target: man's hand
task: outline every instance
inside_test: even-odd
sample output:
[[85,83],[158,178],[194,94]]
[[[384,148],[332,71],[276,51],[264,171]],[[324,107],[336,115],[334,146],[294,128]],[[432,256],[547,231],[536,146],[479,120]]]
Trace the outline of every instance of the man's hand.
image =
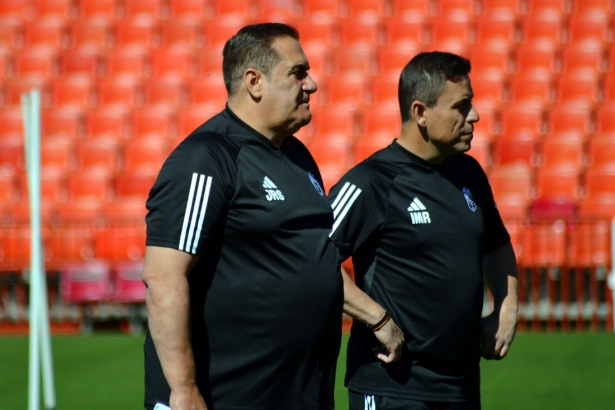
[[505,357],[511,345],[515,335],[517,320],[517,309],[516,304],[504,302],[499,311],[495,311],[481,320],[481,340],[480,342],[481,356],[488,360],[500,360]]
[[381,328],[373,333],[382,345],[378,347],[374,348],[374,352],[379,360],[385,363],[392,363],[400,360],[402,355],[402,351],[405,341],[403,333],[399,327],[395,323],[392,318]]
[[169,407],[173,410],[207,410],[207,407],[197,387],[195,385],[194,387],[185,389],[177,390],[172,390],[170,397],[170,403]]

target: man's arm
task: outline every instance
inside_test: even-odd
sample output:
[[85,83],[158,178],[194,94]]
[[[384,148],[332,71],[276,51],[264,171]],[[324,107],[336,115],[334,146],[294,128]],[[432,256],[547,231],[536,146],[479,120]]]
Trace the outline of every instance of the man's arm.
[[[369,325],[375,325],[385,316],[386,312],[383,308],[360,289],[356,285],[343,268],[342,272],[344,287],[344,312],[359,321]],[[397,361],[401,358],[402,350],[404,343],[404,336],[402,331],[395,323],[393,319],[389,319],[384,326],[374,332],[375,336],[382,343],[382,348],[375,351],[377,358],[385,363],[389,363]]]
[[494,312],[482,320],[481,355],[487,359],[501,359],[505,357],[515,336],[518,310],[518,299],[517,295],[518,279],[518,271],[514,251],[511,243],[507,242],[492,253],[484,255],[483,270],[483,275],[492,293],[494,300]]
[[143,280],[147,287],[146,305],[147,305],[149,329],[166,379],[171,389],[170,406],[173,410],[206,410],[207,408],[196,384],[196,373],[194,359],[190,341],[190,297],[187,276],[200,257],[176,249],[148,246],[146,250],[145,264],[143,272]]

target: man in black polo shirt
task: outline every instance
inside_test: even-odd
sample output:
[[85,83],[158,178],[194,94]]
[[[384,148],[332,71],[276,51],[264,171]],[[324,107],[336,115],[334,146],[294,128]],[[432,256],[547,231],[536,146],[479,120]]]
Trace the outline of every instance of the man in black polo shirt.
[[158,402],[176,409],[332,409],[336,359],[339,351],[343,292],[337,250],[328,237],[333,220],[316,164],[304,146],[291,135],[310,121],[309,99],[318,87],[308,74],[309,65],[293,28],[282,24],[267,23],[244,27],[226,43],[223,53],[223,74],[229,97],[226,109],[194,131],[167,159],[147,200],[147,249],[143,278],[147,286],[149,326],[144,349],[146,378],[145,407],[151,410]]
[[[334,224],[330,235],[344,259],[352,255],[355,270],[356,286],[346,274],[344,278],[345,310],[355,318],[349,342],[346,381],[349,390],[351,410],[480,409],[479,362],[481,355],[488,359],[500,359],[505,356],[514,337],[517,318],[517,267],[510,239],[497,210],[487,178],[480,166],[473,158],[463,153],[470,149],[473,128],[479,117],[472,103],[473,94],[469,77],[470,61],[450,53],[432,52],[419,54],[410,61],[401,74],[399,89],[402,131],[395,141],[352,169],[332,188],[329,199],[334,213]],[[493,294],[496,308],[491,315],[481,320],[484,278]],[[400,339],[397,326],[405,336]]]

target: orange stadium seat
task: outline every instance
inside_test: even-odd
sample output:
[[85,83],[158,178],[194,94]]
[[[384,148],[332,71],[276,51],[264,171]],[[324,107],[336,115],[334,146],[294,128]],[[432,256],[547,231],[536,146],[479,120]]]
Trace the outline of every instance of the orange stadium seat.
[[343,174],[348,171],[354,162],[352,152],[351,145],[344,134],[332,134],[320,135],[311,142],[309,148],[311,153],[319,167],[323,181],[325,186],[325,190],[329,190],[339,179]]
[[392,47],[409,45],[410,47],[416,44],[423,44],[429,42],[429,28],[426,23],[427,19],[423,14],[417,13],[407,13],[403,15],[392,17],[384,23],[385,42]]
[[119,75],[128,74],[136,76],[147,76],[149,70],[150,58],[150,53],[147,48],[139,47],[123,47],[106,52],[104,71],[106,77],[118,76]]
[[[0,204],[2,204],[8,201],[11,202],[17,201],[19,198],[18,183],[17,171],[11,166],[0,166]],[[3,207],[0,205],[0,209]]]
[[59,59],[59,54],[55,49],[43,48],[33,48],[35,47],[22,50],[13,54],[14,63],[13,65],[15,77],[35,76],[56,77],[60,74]]
[[114,195],[113,188],[113,176],[112,171],[104,168],[93,168],[91,169],[69,174],[66,181],[68,198],[70,201],[89,198],[107,201],[112,200]]
[[143,99],[142,91],[143,81],[135,75],[126,74],[124,75],[118,75],[97,80],[97,88],[96,93],[99,106],[110,105],[120,105],[129,107],[142,105]]
[[351,72],[353,77],[358,73],[368,76],[378,74],[377,51],[376,47],[361,45],[354,45],[356,46],[341,47],[332,53],[333,65],[333,69],[336,76],[340,77],[344,77]]
[[144,105],[167,104],[177,106],[184,105],[187,101],[187,87],[186,83],[182,78],[168,77],[163,77],[159,78],[151,79],[144,82],[144,97],[143,101]]
[[206,16],[207,1],[203,0],[168,0],[169,11],[171,19],[184,18],[184,17],[195,18],[193,17],[201,18]]
[[489,99],[481,99],[479,94],[473,101],[473,105],[479,115],[479,122],[474,125],[475,129],[475,132],[480,132],[490,136],[493,140],[493,136],[498,134],[499,128],[498,116],[499,114],[498,110],[499,104]]
[[474,133],[474,137],[471,143],[471,149],[466,153],[476,159],[484,170],[488,170],[491,165],[491,145],[490,141],[488,137],[479,137],[479,133]]
[[570,207],[560,205],[575,203],[581,197],[581,192],[580,167],[568,166],[545,166],[537,168],[534,196],[535,200],[539,201],[550,202],[554,205],[559,204],[557,212],[565,211],[565,214],[570,215]]
[[582,68],[589,68],[599,73],[606,71],[608,67],[608,62],[606,59],[606,49],[602,41],[590,38],[577,41],[562,48],[562,71],[567,71]]
[[514,69],[514,55],[513,53],[514,45],[505,39],[491,38],[493,39],[484,40],[472,47],[470,51],[469,58],[472,64],[472,73],[476,70],[491,69],[497,69],[504,73],[511,73]]
[[591,104],[597,104],[601,98],[601,78],[600,74],[591,68],[586,67],[573,70],[567,70],[560,75],[557,81],[556,92],[556,99],[560,101],[582,101]]
[[534,40],[519,45],[515,53],[515,62],[516,70],[521,72],[529,69],[540,68],[545,68],[555,73],[560,71],[561,62],[560,59],[560,45],[551,39],[543,39]]
[[552,103],[556,98],[554,76],[549,70],[543,67],[539,67],[526,70],[513,76],[510,82],[508,99],[513,102],[520,101],[525,101],[532,100],[544,104]]
[[610,193],[609,194],[615,193],[615,168],[610,164],[590,166],[584,176],[585,196]]
[[189,103],[192,105],[195,104],[214,103],[223,107],[227,97],[227,93],[222,74],[220,69],[220,72],[211,75],[193,79],[189,81],[188,86]]
[[505,219],[509,219],[522,220],[527,214],[528,208],[531,202],[533,186],[533,175],[531,169],[524,165],[495,166],[490,173],[489,179],[500,214]]
[[524,13],[529,14],[545,10],[549,11],[552,10],[562,14],[567,14],[572,12],[572,2],[568,0],[533,0],[531,1],[525,1],[525,9]]
[[85,75],[71,76],[57,79],[52,82],[50,87],[51,105],[53,106],[74,105],[86,107],[92,106],[96,103],[95,92],[95,81],[92,77]]
[[[326,76],[333,74],[335,69],[334,64],[334,50],[326,45],[325,44],[312,42],[302,47],[308,59],[310,67],[309,75],[319,84],[318,80]],[[221,58],[215,58],[209,62],[210,67],[209,70],[217,73],[220,72],[222,64]],[[217,64],[215,66],[211,65],[213,63]]]
[[103,62],[101,55],[97,50],[91,49],[84,49],[80,50],[66,50],[61,52],[59,56],[60,76],[68,76],[77,74],[97,77],[102,74]]
[[78,10],[73,0],[32,0],[32,7],[35,18],[38,19],[50,17],[68,19],[73,19],[77,17]]
[[302,15],[306,17],[316,17],[324,19],[335,19],[341,17],[345,17],[346,11],[341,0],[304,0],[301,2],[302,8]]
[[354,18],[365,16],[369,16],[388,17],[393,13],[391,1],[375,0],[347,0],[344,5],[348,8],[347,13],[349,17]]
[[46,242],[45,253],[45,257],[46,261],[45,266],[47,270],[58,270],[71,263],[87,261],[93,259],[94,255],[94,235],[93,230],[85,226],[64,226],[56,229],[51,229],[49,236]]
[[207,13],[214,17],[238,16],[247,19],[256,19],[259,15],[258,4],[251,0],[208,0],[208,6],[212,9]]
[[68,29],[70,41],[70,46],[73,48],[84,48],[105,49],[113,46],[113,23],[111,20],[102,18],[94,18],[82,20],[71,21]]
[[145,206],[145,202],[142,197],[130,197],[126,198],[118,198],[111,202],[104,204],[103,213],[103,217],[106,224],[111,225],[134,224],[132,225],[141,224],[144,222],[147,211]]
[[0,128],[0,141],[9,140],[18,140],[23,139],[23,113],[21,107],[17,106],[13,107],[3,107],[0,111],[0,124],[2,124]]
[[28,93],[34,89],[38,89],[40,93],[42,106],[45,107],[49,105],[49,80],[45,77],[36,75],[26,76],[12,79],[5,84],[4,99],[5,106],[21,106],[21,95],[24,93]]
[[584,197],[580,202],[579,211],[580,215],[589,218],[595,218],[612,219],[615,215],[615,168],[609,165],[603,166],[589,167],[584,176]]
[[73,226],[78,225],[92,228],[101,224],[103,215],[103,202],[95,198],[87,198],[83,199],[63,202],[57,207],[52,224],[54,226]]
[[610,133],[615,131],[615,103],[610,101],[598,107],[595,111],[594,131],[598,134]]
[[[60,201],[65,201],[67,198],[66,183],[67,174],[71,173],[64,168],[54,166],[49,166],[41,169],[41,195],[43,202],[51,204]],[[20,188],[20,199],[23,201],[27,201],[29,189],[27,176],[25,172],[19,180]]]
[[[4,238],[1,242],[3,258],[0,262],[0,271],[18,271],[30,269],[30,240],[31,234],[29,226],[7,226],[2,229]],[[46,237],[46,232],[43,233]]]
[[591,219],[610,220],[615,216],[615,195],[611,192],[606,192],[601,194],[589,195],[581,200],[578,205],[578,211],[579,217],[585,220]]
[[362,134],[357,140],[353,147],[354,163],[359,163],[366,159],[377,151],[389,145],[393,142],[393,139],[397,137],[397,134],[392,134],[388,132],[378,132],[373,134]]
[[569,102],[560,102],[549,109],[547,117],[547,128],[549,133],[556,132],[573,130],[588,134],[593,131],[592,111],[592,105],[582,101],[571,101]]
[[480,6],[483,13],[487,14],[494,10],[500,9],[509,12],[519,13],[519,14],[523,13],[526,1],[520,0],[482,0]]
[[501,108],[499,124],[499,133],[503,135],[516,132],[520,130],[526,129],[533,133],[542,134],[547,131],[546,124],[546,112],[542,103],[534,101],[520,101],[511,103]]
[[534,10],[529,14],[525,16],[521,20],[521,38],[523,42],[533,41],[539,39],[547,39],[562,43],[566,41],[566,28],[565,24],[566,20],[565,14],[553,8],[542,9]]
[[25,22],[23,26],[23,32],[24,44],[27,47],[42,46],[48,46],[61,48],[65,48],[69,46],[68,27],[67,23],[64,19],[50,18],[38,19]]
[[206,22],[208,23],[202,27],[205,29],[205,41],[206,47],[222,51],[223,47],[227,40],[233,36],[244,26],[249,22],[247,19],[235,16],[220,16],[222,17]]
[[490,10],[483,14],[475,17],[476,31],[475,29],[476,42],[480,43],[491,40],[503,40],[513,44],[518,42],[520,38],[520,22],[515,11],[510,9],[502,8],[499,8]]
[[[205,77],[211,74],[219,75],[222,71],[222,50],[204,48],[199,50],[195,54],[196,77]],[[308,53],[309,49],[304,46],[304,50],[311,64],[312,62],[312,53]]]
[[480,68],[474,69],[474,66],[471,73],[472,89],[474,93],[475,99],[483,101],[486,100],[493,101],[494,104],[500,104],[508,99],[508,91],[506,85],[506,78],[504,73],[497,68],[488,68],[482,69]]
[[161,166],[163,161],[160,161],[155,169],[153,168],[146,171],[130,172],[124,172],[118,175],[115,180],[116,199],[139,198],[144,204],[150,191],[156,180],[157,174]]
[[[595,136],[588,141],[587,161],[589,166],[596,167],[615,167],[615,134],[613,133],[601,134]],[[615,129],[611,130],[615,132]]]
[[[613,38],[612,25],[612,18],[610,14],[603,9],[592,8],[575,12],[571,14],[568,24],[568,33],[567,40],[571,42],[576,42],[587,39],[593,39],[602,42],[611,42]],[[575,3],[586,3],[583,1],[578,1]]]
[[340,42],[339,26],[330,20],[320,20],[307,17],[307,18],[298,19],[294,24],[300,35],[301,43],[304,47],[306,47],[313,43],[329,46],[337,46]]
[[0,3],[0,20],[20,19],[24,19],[29,17],[28,13],[30,10],[29,6],[31,2],[28,0],[5,0]]
[[96,231],[95,238],[95,253],[97,258],[101,258],[110,261],[135,260],[142,259],[145,255],[145,227],[141,224],[137,225],[117,226],[108,226],[103,229]]
[[113,27],[114,43],[114,47],[123,46],[132,46],[155,47],[159,44],[159,29],[157,21],[149,18],[138,18],[134,19],[116,21]]
[[517,132],[506,133],[493,144],[493,161],[495,165],[509,165],[522,164],[528,166],[534,166],[538,164],[538,145],[539,135],[534,132],[526,130],[522,130]]
[[176,143],[176,145],[207,120],[219,113],[224,109],[224,103],[221,101],[212,102],[206,103],[194,104],[187,108],[179,111],[178,118],[178,133]]
[[318,113],[313,119],[315,130],[315,135],[318,137],[327,134],[345,135],[346,139],[351,139],[359,133],[359,121],[358,116],[355,110],[336,107],[330,109],[328,108]]
[[371,106],[366,106],[362,111],[360,117],[360,135],[378,135],[381,133],[389,134],[390,138],[396,138],[401,130],[401,118],[398,104],[394,103],[384,103]]
[[441,51],[453,53],[468,58],[469,56],[469,51],[473,45],[465,41],[460,38],[447,38],[442,40],[431,43],[425,45],[423,50],[428,52],[433,51]]
[[110,171],[116,170],[121,167],[120,150],[120,142],[115,138],[98,138],[94,139],[87,139],[79,142],[76,147],[76,168],[81,171],[85,171],[99,168]]
[[131,134],[131,139],[147,139],[151,137],[155,137],[174,138],[177,134],[177,110],[173,107],[163,106],[145,107],[133,111],[132,115]]
[[591,10],[596,9],[603,11],[607,13],[613,13],[615,10],[613,3],[609,0],[585,0],[583,1],[579,1],[573,2],[573,12],[579,13]]
[[397,72],[393,72],[381,75],[374,78],[371,84],[371,88],[370,92],[371,98],[370,97],[371,104],[389,104],[396,105],[398,101],[398,92],[399,78],[403,65]]
[[165,47],[185,46],[201,48],[205,45],[205,31],[201,21],[197,18],[175,18],[161,22],[160,33],[160,38],[161,46]]
[[378,59],[378,68],[381,75],[382,76],[394,75],[398,77],[405,65],[416,55],[421,51],[422,45],[417,42],[408,41],[400,44],[392,44],[388,46],[379,47],[377,59]]
[[300,17],[301,11],[301,7],[300,2],[293,0],[281,0],[277,1],[263,0],[256,0],[257,8],[259,13],[257,21],[260,22],[268,22],[273,21],[285,23],[292,23],[296,18]]
[[85,134],[89,139],[100,136],[111,137],[124,138],[129,136],[130,115],[128,109],[113,107],[100,107],[89,110],[85,116]]
[[46,108],[41,111],[41,127],[43,135],[66,135],[75,138],[83,136],[84,131],[83,116],[84,114],[82,108],[66,107],[56,107],[52,108]]
[[53,167],[68,170],[74,168],[75,141],[72,137],[64,135],[50,136],[52,135],[45,135],[41,142],[41,166],[45,168]]
[[80,19],[86,19],[96,17],[119,18],[119,5],[117,0],[77,0],[78,15]]
[[166,47],[153,50],[151,54],[151,77],[169,76],[184,77],[193,77],[197,75],[197,70],[195,58],[195,54],[191,48],[183,47]]
[[383,44],[385,41],[385,34],[383,28],[383,26],[377,17],[369,16],[371,17],[356,18],[352,18],[340,21],[340,41],[341,45],[346,46],[360,45],[375,46]]
[[478,14],[480,11],[480,2],[475,0],[438,0],[435,2],[437,5],[437,13],[440,14],[445,13],[451,10],[461,10],[466,11],[472,14]]
[[328,77],[325,85],[324,83],[323,91],[326,95],[326,100],[328,104],[346,104],[350,106],[357,106],[362,103],[369,103],[370,79],[364,75],[359,73],[345,74],[343,73],[339,75]]
[[433,1],[417,0],[393,0],[391,1],[393,8],[393,14],[399,16],[409,12],[410,13],[420,12],[425,15],[432,15],[437,13],[437,8]]
[[149,179],[149,173],[156,174],[170,153],[169,140],[163,137],[154,138],[153,137],[146,139],[133,139],[126,141],[123,145],[123,168],[125,172],[129,172],[135,174],[145,173]]
[[162,0],[121,0],[121,14],[122,18],[127,19],[139,18],[143,17],[150,18],[165,18],[167,14],[166,1]]
[[539,143],[540,147],[540,165],[550,167],[565,167],[574,168],[581,170],[586,164],[585,145],[586,135],[578,131],[565,131],[550,134],[544,140]]
[[12,48],[23,48],[23,22],[19,19],[15,21],[2,21],[2,24],[0,24],[0,45],[8,50]]
[[454,39],[463,41],[467,43],[471,43],[475,41],[475,36],[473,28],[473,17],[468,11],[461,9],[454,9],[442,13],[438,18],[433,19],[430,24],[431,30],[431,42],[437,42],[450,39]]
[[5,139],[0,142],[0,167],[5,167],[9,166],[15,169],[25,169],[23,138],[13,138],[11,139]]

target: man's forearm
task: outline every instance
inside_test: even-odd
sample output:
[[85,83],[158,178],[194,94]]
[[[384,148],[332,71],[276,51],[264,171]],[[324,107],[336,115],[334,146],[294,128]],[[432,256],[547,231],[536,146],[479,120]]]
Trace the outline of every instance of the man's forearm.
[[342,272],[344,287],[344,312],[353,318],[369,325],[373,325],[379,322],[385,314],[385,309],[367,295],[360,289],[356,285],[346,272],[342,268]]

